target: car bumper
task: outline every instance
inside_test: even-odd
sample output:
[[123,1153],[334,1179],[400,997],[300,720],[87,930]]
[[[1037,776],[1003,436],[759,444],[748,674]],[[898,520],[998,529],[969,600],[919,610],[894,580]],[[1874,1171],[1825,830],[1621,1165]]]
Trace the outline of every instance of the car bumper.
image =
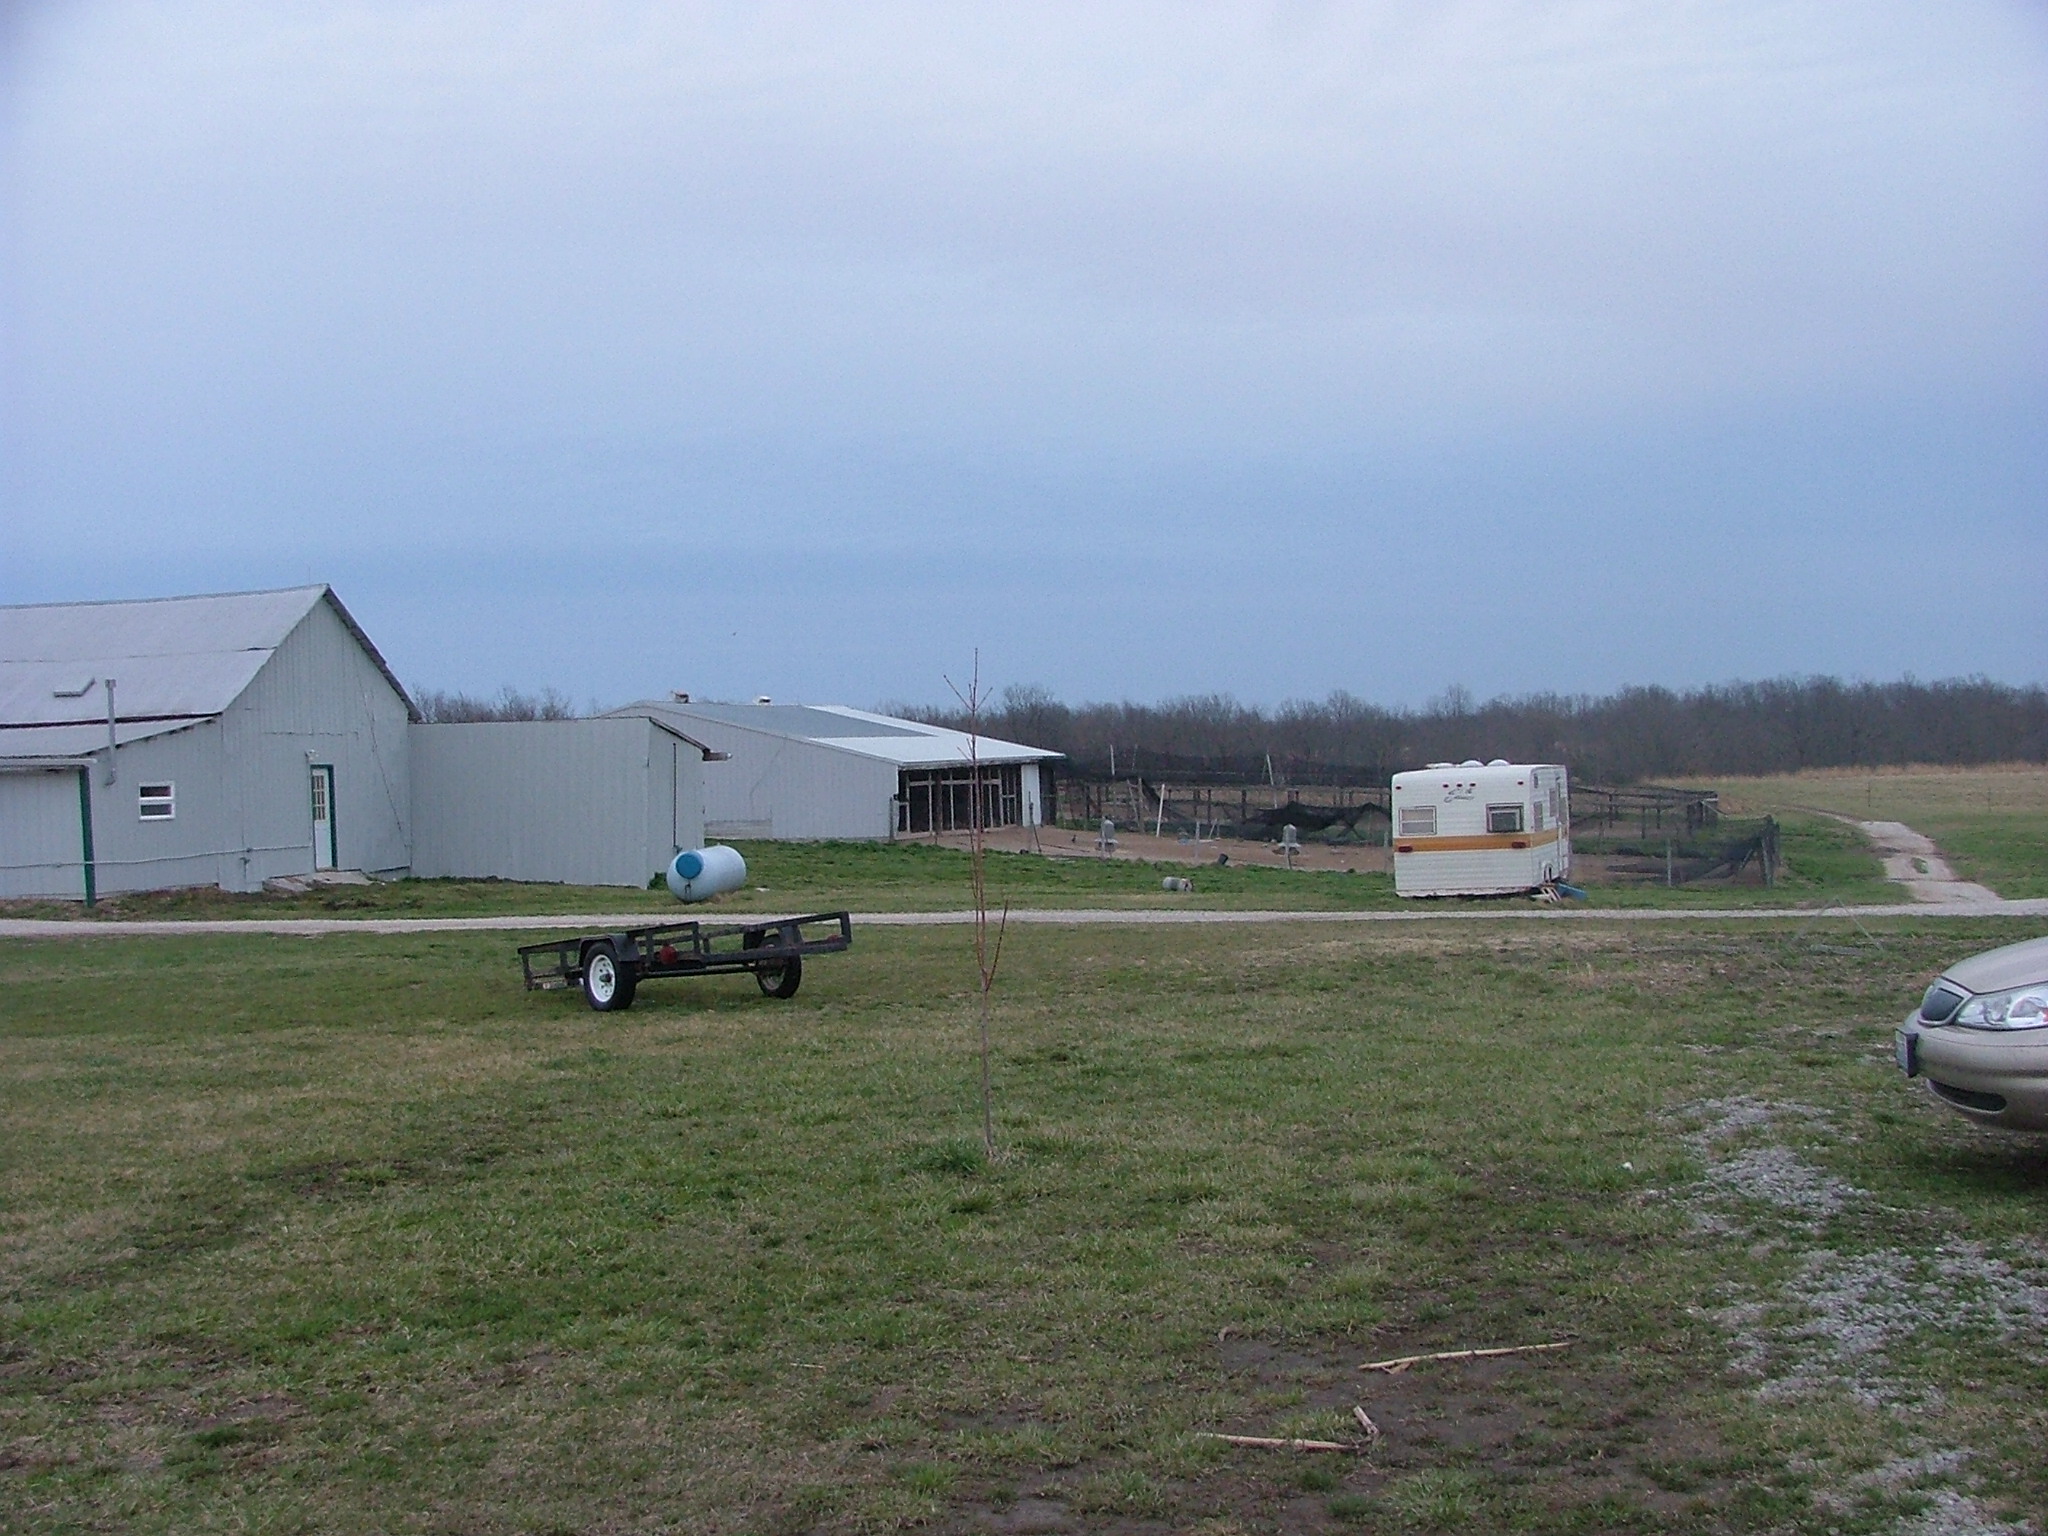
[[1895,1057],[1902,1072],[1926,1079],[1931,1092],[1948,1107],[1985,1127],[2021,1131],[2048,1131],[2048,1029],[2008,1033],[1951,1026],[1929,1027],[1910,1017],[1895,1033]]

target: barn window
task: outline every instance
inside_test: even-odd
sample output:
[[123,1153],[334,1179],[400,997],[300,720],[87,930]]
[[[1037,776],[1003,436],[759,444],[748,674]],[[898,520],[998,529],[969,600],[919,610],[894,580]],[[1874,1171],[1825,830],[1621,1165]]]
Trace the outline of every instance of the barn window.
[[1524,829],[1524,807],[1520,804],[1490,804],[1487,808],[1487,823],[1489,834],[1521,833]]
[[1437,830],[1436,807],[1432,805],[1402,807],[1400,814],[1399,835],[1403,837],[1434,836]]
[[138,788],[138,804],[139,818],[144,820],[163,819],[175,819],[175,786],[171,783],[143,783]]

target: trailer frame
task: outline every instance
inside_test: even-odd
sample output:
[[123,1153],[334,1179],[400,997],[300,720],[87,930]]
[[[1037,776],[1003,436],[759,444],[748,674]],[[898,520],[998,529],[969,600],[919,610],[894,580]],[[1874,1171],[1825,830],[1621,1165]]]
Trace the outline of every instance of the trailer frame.
[[853,942],[850,911],[758,918],[712,925],[696,920],[582,934],[518,948],[526,991],[579,989],[595,1011],[617,1011],[630,1007],[641,980],[751,973],[764,995],[784,999],[794,996],[800,984],[805,957],[846,951]]

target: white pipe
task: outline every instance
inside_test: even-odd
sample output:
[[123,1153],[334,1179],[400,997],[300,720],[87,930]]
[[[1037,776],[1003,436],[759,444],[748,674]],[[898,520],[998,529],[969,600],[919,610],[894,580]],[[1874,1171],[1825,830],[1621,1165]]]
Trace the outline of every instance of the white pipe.
[[115,782],[117,773],[115,760],[116,746],[115,678],[110,676],[105,679],[107,707],[107,753],[103,779],[104,784],[110,785]]
[[[95,857],[94,864],[99,867],[133,867],[229,857],[240,857],[246,860],[250,854],[261,852],[304,852],[304,844],[289,844],[171,854],[122,859]],[[0,865],[0,871],[22,871],[44,869],[68,869],[77,867],[79,859],[72,859]]]

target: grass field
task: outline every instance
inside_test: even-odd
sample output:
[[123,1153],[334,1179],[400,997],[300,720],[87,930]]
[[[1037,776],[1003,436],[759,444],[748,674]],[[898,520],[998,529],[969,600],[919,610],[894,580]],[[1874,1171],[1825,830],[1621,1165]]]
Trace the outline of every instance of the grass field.
[[1829,770],[1768,778],[1726,780],[1718,785],[1731,805],[1750,810],[1819,809],[1866,820],[1901,821],[1935,840],[1958,873],[2014,899],[2048,896],[2048,768],[2031,765],[1955,770],[1927,768],[1868,771]]
[[[990,853],[988,865],[992,900],[1022,907],[1185,907],[1228,910],[1364,910],[1403,907],[1386,872],[1293,871],[1237,865],[1220,868]],[[58,917],[421,916],[648,912],[653,920],[681,910],[667,891],[457,880],[409,880],[318,889],[297,895],[236,895],[207,888],[109,898],[90,913],[76,903],[6,903],[9,914]],[[958,910],[969,888],[967,854],[919,843],[738,843],[749,863],[749,886],[693,913],[854,909],[862,911]],[[1854,832],[1827,818],[1795,815],[1786,820],[1783,842],[1788,870],[1778,886],[1709,884],[1674,890],[1653,886],[1602,888],[1592,892],[1594,906],[1705,906],[1896,901],[1899,890],[1883,881],[1879,863]],[[1169,896],[1160,887],[1163,875],[1193,876],[1195,893]]]
[[[1887,1064],[1888,1029],[1943,962],[2040,927],[2007,921],[1631,933],[1589,924],[1485,934],[1451,923],[1386,931],[1029,929],[1011,934],[996,999],[998,1161],[984,1163],[975,1129],[971,959],[961,932],[871,929],[777,1004],[743,981],[649,985],[623,1016],[517,990],[509,937],[101,940],[0,944],[0,1526],[12,1531],[1205,1531],[1981,1531],[2048,1506],[2048,1252],[2040,1241],[2048,1155],[1976,1133],[1902,1083]],[[1355,1438],[1354,1404],[1385,1430],[1364,1455],[1229,1451],[1202,1431]],[[1411,1351],[1560,1340],[1566,1351],[1380,1376],[1358,1364]]]

